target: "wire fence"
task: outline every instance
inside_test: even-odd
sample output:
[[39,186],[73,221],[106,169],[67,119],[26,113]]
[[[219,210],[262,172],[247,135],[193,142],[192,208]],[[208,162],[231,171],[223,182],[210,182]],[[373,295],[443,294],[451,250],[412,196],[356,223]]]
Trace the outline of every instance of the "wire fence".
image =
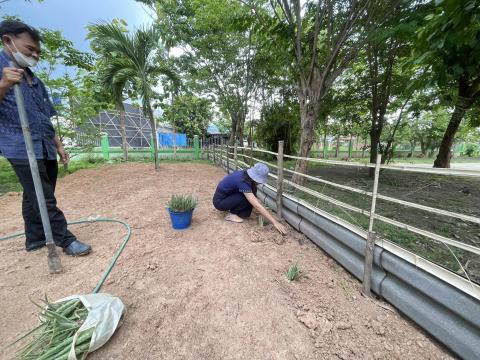
[[[271,168],[269,185],[277,189],[277,197],[287,194],[306,201],[321,211],[328,212],[343,222],[347,221],[351,225],[366,233],[367,240],[381,247],[394,243],[415,254],[447,269],[467,282],[474,294],[478,294],[478,286],[474,283],[480,283],[480,276],[468,270],[472,263],[480,264],[480,244],[465,241],[456,237],[452,238],[431,229],[424,229],[419,226],[396,219],[391,212],[386,216],[375,210],[375,201],[380,200],[382,205],[389,204],[401,212],[413,211],[427,213],[439,218],[468,223],[477,228],[480,224],[479,217],[442,208],[440,199],[433,200],[440,206],[430,206],[376,192],[375,186],[384,176],[380,170],[391,172],[445,177],[450,176],[480,179],[480,171],[465,169],[443,169],[382,165],[379,160],[377,164],[369,164],[285,155],[281,156],[277,153],[257,148],[222,145],[216,145],[213,149],[213,161],[224,162],[228,168],[245,169],[257,162],[264,162]],[[347,184],[343,184],[317,176],[297,171],[290,166],[283,166],[284,161],[297,161],[302,160],[322,166],[375,170],[371,190],[366,190]],[[401,241],[402,236],[411,239],[413,234],[415,246],[409,246]],[[327,187],[340,192],[330,194],[325,191]],[[344,193],[356,195],[354,198]],[[371,264],[366,264],[366,272]],[[368,245],[365,253],[368,255]]]

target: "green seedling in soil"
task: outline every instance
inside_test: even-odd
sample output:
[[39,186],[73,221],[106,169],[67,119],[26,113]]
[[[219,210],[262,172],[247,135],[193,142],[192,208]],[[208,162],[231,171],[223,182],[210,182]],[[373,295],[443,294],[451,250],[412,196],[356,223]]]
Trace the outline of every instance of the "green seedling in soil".
[[259,215],[258,218],[258,222],[260,227],[263,227],[264,225],[264,219],[262,215]]
[[289,281],[297,281],[301,278],[305,276],[305,273],[302,271],[300,269],[297,264],[298,263],[293,263],[295,264],[290,265],[288,270],[286,273],[286,275]]

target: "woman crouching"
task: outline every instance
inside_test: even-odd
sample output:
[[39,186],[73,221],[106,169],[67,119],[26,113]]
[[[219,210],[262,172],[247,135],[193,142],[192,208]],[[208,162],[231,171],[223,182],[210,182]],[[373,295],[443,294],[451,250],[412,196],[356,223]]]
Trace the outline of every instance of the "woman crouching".
[[231,213],[224,218],[228,221],[239,223],[244,219],[250,217],[253,207],[264,217],[272,223],[281,234],[286,234],[286,228],[271,215],[262,205],[256,197],[257,189],[257,185],[267,183],[269,169],[264,163],[257,163],[255,166],[247,170],[236,171],[226,176],[218,185],[213,198],[213,204],[216,209],[222,211],[228,211]]

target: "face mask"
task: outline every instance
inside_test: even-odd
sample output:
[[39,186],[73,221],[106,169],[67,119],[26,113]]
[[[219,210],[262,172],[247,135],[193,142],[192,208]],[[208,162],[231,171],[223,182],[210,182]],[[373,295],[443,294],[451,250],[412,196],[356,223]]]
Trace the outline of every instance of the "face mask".
[[38,60],[32,57],[28,57],[19,51],[12,39],[12,41],[11,42],[16,51],[15,53],[10,47],[9,47],[16,62],[20,67],[24,68],[29,67],[33,67],[37,64]]

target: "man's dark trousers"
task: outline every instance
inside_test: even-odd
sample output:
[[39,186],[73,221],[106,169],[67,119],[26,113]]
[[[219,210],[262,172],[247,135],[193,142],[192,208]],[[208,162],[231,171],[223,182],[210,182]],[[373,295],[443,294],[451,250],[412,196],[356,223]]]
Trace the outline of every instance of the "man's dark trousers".
[[[42,246],[45,242],[45,237],[42,224],[32,176],[28,159],[9,159],[9,160],[23,188],[23,192],[22,213],[25,225],[26,243],[27,250]],[[37,160],[42,185],[55,244],[60,247],[64,248],[77,239],[67,228],[67,223],[64,214],[57,206],[57,202],[54,194],[58,172],[58,167],[57,160]]]

